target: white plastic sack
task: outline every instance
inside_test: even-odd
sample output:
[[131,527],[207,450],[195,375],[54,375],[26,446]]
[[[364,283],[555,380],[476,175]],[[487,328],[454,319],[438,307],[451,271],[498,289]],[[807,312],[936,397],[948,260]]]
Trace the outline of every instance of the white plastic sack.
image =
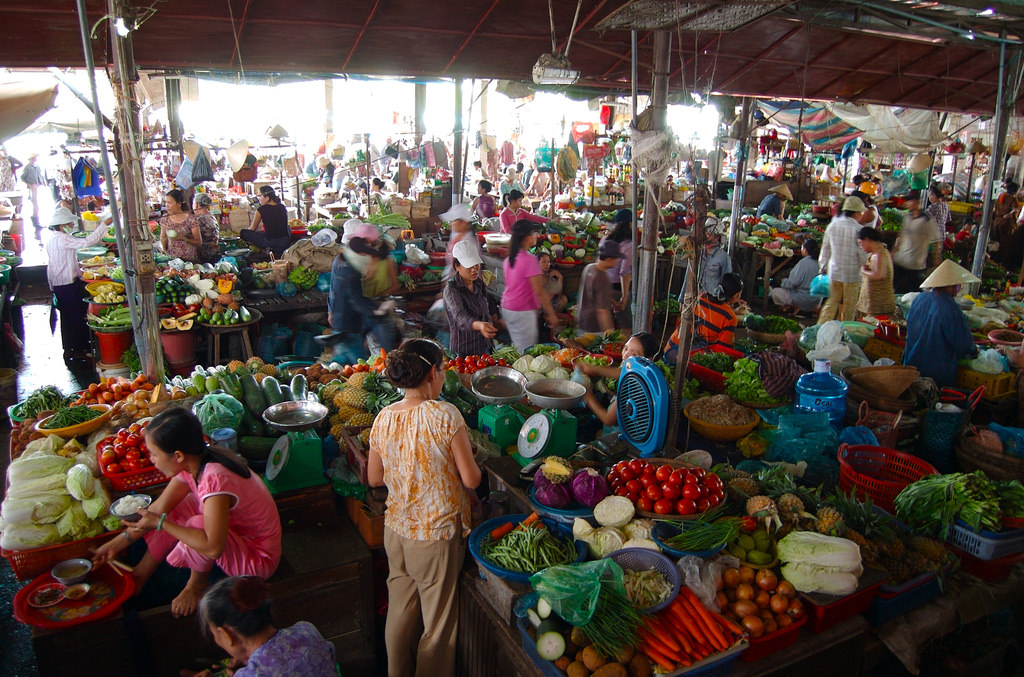
[[969,368],[975,371],[988,374],[1000,374],[1004,372],[1006,365],[1005,359],[996,349],[983,349],[977,358],[970,360],[969,364]]
[[823,324],[819,329],[816,337],[815,350],[820,351],[842,343],[843,335],[843,330],[842,325],[839,321],[831,320]]

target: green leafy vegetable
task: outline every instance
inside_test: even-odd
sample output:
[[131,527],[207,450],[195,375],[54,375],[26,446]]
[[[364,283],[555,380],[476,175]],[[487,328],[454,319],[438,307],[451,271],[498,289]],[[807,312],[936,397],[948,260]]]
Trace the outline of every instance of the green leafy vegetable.
[[784,399],[774,398],[767,392],[758,374],[758,364],[750,358],[743,358],[735,362],[733,371],[724,374],[726,378],[726,391],[729,396],[738,401],[755,404],[782,404]]
[[723,373],[732,369],[735,358],[724,353],[716,352],[701,352],[691,356],[691,362],[716,372]]
[[775,315],[771,315],[766,317],[754,314],[746,315],[744,323],[747,329],[763,333],[774,334],[782,334],[788,331],[797,332],[801,331],[801,326],[795,320],[781,316]]

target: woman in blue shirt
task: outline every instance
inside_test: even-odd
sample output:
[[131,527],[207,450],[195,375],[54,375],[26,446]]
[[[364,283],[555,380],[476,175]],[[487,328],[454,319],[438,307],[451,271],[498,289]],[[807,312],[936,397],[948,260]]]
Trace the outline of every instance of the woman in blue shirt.
[[907,315],[907,339],[903,359],[905,365],[916,367],[922,376],[933,378],[939,387],[951,387],[956,385],[957,365],[959,360],[971,357],[976,353],[976,347],[965,317],[955,297],[962,284],[980,281],[974,275],[947,258],[920,286],[925,291],[915,298]]
[[777,218],[782,219],[784,214],[787,201],[793,201],[793,195],[785,183],[772,187],[769,191],[758,207],[756,215],[759,219],[762,216],[771,216]]

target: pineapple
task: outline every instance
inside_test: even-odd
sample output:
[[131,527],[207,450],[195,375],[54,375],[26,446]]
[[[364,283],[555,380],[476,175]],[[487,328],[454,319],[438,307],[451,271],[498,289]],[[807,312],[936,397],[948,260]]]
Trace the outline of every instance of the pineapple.
[[736,478],[749,478],[751,477],[750,473],[738,469],[727,463],[721,463],[710,469],[721,478],[724,483]]
[[349,386],[340,391],[337,397],[336,402],[340,405],[347,405],[360,411],[366,411],[367,405],[368,393],[360,387]]
[[236,301],[235,297],[233,295],[226,293],[222,293],[218,295],[216,300],[220,305],[227,306],[232,303]]
[[338,407],[336,416],[341,423],[346,422],[361,411],[349,405],[343,404]]
[[932,537],[915,535],[910,537],[910,545],[913,550],[921,553],[927,557],[927,559],[934,563],[940,563],[944,561],[946,557],[946,551],[942,543]]
[[267,376],[266,374],[257,371],[253,375],[257,383],[261,383]]
[[781,518],[785,521],[797,521],[805,509],[803,501],[797,496],[791,493],[784,493],[777,500],[777,505],[779,509]]
[[343,425],[346,419],[342,418],[339,414],[333,414],[329,419],[329,423],[332,427],[338,425]]
[[862,560],[868,564],[876,562],[878,558],[878,548],[873,542],[869,541],[859,532],[851,528],[847,528],[843,535],[844,538],[853,542],[859,546]]
[[278,373],[278,368],[274,365],[268,364],[264,364],[259,370],[260,372],[270,376],[276,377]]
[[215,303],[210,311],[215,314],[218,313],[223,313],[226,307],[219,303]]
[[227,304],[228,309],[232,310],[237,312],[240,308],[240,304],[236,301],[232,301],[231,303]]
[[757,496],[761,490],[760,486],[754,479],[747,477],[738,477],[728,481],[728,487],[742,496]]
[[265,365],[264,361],[260,358],[255,356],[247,360],[245,364],[248,368],[254,372],[258,371]]
[[207,297],[202,300],[202,307],[206,309],[211,311],[214,306],[214,302],[211,298]]
[[904,561],[884,551],[880,551],[878,563],[888,571],[891,581],[898,585],[904,583],[912,577],[909,569]]
[[834,508],[827,506],[818,509],[815,525],[815,530],[819,533],[831,536],[835,536],[845,531],[845,523],[842,514]]
[[362,387],[364,381],[368,376],[370,372],[358,372],[349,376],[346,383],[348,387]]
[[892,558],[900,560],[904,558],[906,547],[902,539],[895,536],[886,541],[879,542],[879,550]]
[[776,529],[780,527],[781,523],[777,506],[775,502],[767,496],[760,495],[749,498],[746,503],[746,511],[748,515],[758,519],[764,518],[766,527],[770,530],[770,524],[774,522]]
[[931,571],[935,568],[935,564],[930,561],[924,554],[915,550],[908,550],[905,557],[905,562],[911,576],[916,576]]
[[239,360],[231,360],[227,365],[228,371],[233,374],[238,373],[240,369],[244,368],[245,364]]
[[349,427],[368,427],[372,425],[374,420],[374,415],[366,412],[359,412],[348,419],[345,425]]
[[329,433],[331,436],[340,441],[342,434],[344,431],[344,425],[339,423],[331,426]]
[[555,484],[561,484],[570,480],[574,471],[567,460],[554,456],[547,456],[540,468],[540,471],[546,479]]
[[369,443],[371,428],[367,428],[361,431],[358,438],[366,448],[369,446]]

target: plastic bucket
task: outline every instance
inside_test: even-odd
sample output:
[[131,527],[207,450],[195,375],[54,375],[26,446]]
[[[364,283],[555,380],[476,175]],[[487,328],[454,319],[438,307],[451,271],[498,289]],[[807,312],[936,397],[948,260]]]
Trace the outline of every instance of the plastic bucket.
[[9,245],[10,249],[16,254],[20,254],[22,251],[22,234],[18,233],[8,233],[4,239],[4,244]]
[[6,368],[0,368],[0,410],[7,413],[7,409],[18,402],[17,393],[17,373],[14,369]]
[[170,331],[161,333],[161,343],[164,354],[173,373],[177,375],[188,375],[196,365],[194,333],[190,331]]
[[121,377],[130,378],[130,368],[126,365],[120,362],[114,363],[106,363],[101,361],[96,364],[96,370],[98,375],[101,379]]
[[110,364],[120,364],[123,353],[130,348],[133,342],[133,332],[130,330],[119,332],[95,332],[97,341],[100,351],[100,361]]

